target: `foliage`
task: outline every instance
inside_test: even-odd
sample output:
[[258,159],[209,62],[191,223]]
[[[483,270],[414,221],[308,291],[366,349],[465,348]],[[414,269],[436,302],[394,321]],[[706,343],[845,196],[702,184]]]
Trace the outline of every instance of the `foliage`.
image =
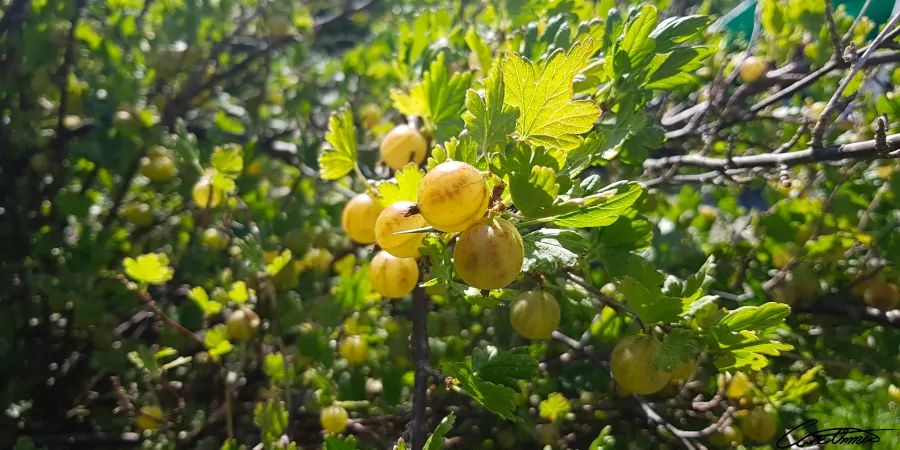
[[[900,74],[896,24],[873,23],[818,2],[761,0],[755,36],[732,35],[721,18],[738,2],[726,0],[412,2],[408,1],[195,1],[0,0],[0,367],[0,448],[116,447],[229,449],[524,448],[718,447],[719,424],[739,424],[751,410],[772,412],[788,428],[814,417],[822,427],[890,428],[899,406],[888,386],[900,384],[897,304],[900,208]],[[353,243],[342,228],[342,210],[349,199],[363,192],[386,208],[399,201],[428,203],[420,188],[429,173],[447,161],[465,162],[478,182],[478,201],[457,201],[444,209],[450,225],[498,221],[459,253],[459,234],[429,226],[402,231],[421,238],[420,257],[403,266],[420,274],[412,294],[389,300],[373,289],[397,280],[371,260],[385,245]],[[694,373],[645,396],[624,393],[609,364],[615,345],[632,335],[649,336],[660,351],[640,363],[662,377],[687,367]],[[537,290],[557,298],[561,320],[549,339],[524,339],[511,326],[511,306],[521,293]],[[395,172],[377,151],[387,133],[401,123],[418,130],[428,144],[427,161],[407,164],[401,147]],[[325,432],[318,419],[328,406],[350,413],[345,432]],[[460,272],[508,281],[502,288],[482,291],[463,282]],[[879,434],[886,446],[900,447],[900,434]],[[365,346],[341,352],[339,343],[351,338]],[[439,182],[428,196],[449,199]]]

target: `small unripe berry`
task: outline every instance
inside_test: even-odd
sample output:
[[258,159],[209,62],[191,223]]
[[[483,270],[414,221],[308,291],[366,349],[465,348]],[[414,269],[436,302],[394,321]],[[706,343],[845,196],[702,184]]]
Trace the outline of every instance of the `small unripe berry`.
[[777,418],[774,414],[767,411],[762,407],[757,407],[752,410],[742,419],[741,424],[743,434],[748,438],[756,442],[765,443],[769,442],[774,438],[777,431]]
[[231,313],[227,320],[226,325],[229,335],[234,339],[238,341],[248,341],[255,333],[260,324],[260,318],[254,311],[245,307]]
[[122,207],[121,216],[127,221],[138,227],[145,227],[151,225],[154,219],[153,214],[149,205],[145,203],[131,203]]
[[532,340],[551,338],[551,332],[558,327],[560,319],[560,310],[558,302],[548,291],[535,290],[521,294],[511,308],[510,317],[512,327],[519,335]]
[[212,249],[219,250],[224,249],[228,242],[228,238],[226,234],[217,228],[208,228],[204,230],[203,237],[203,244]]
[[366,361],[368,354],[368,342],[359,335],[354,335],[346,338],[342,341],[339,347],[339,354],[351,364],[356,365],[364,363]]
[[395,127],[385,136],[381,143],[380,150],[382,160],[390,167],[395,170],[399,170],[412,161],[417,165],[423,162],[426,156],[427,142],[417,129],[408,125],[403,124]]
[[634,335],[623,338],[615,347],[611,356],[611,366],[613,377],[625,390],[644,395],[650,394],[660,391],[669,381],[672,376],[669,372],[656,368],[654,364],[661,350],[661,343],[653,337],[644,335]]

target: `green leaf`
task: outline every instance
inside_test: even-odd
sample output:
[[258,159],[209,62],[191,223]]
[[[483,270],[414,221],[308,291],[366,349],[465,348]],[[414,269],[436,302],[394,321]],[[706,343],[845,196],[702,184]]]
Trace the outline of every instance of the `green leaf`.
[[548,398],[540,402],[539,407],[539,413],[540,417],[547,419],[553,422],[557,421],[563,418],[570,412],[571,408],[569,401],[562,394],[554,392],[549,395]]
[[658,322],[667,323],[677,319],[682,309],[681,302],[676,298],[664,296],[657,286],[645,286],[630,276],[627,276],[616,282],[619,289],[624,295],[627,303],[639,316],[645,324],[653,324]]
[[605,450],[609,449],[614,448],[615,444],[615,439],[611,434],[612,429],[611,425],[606,425],[592,442],[590,445],[588,450]]
[[666,335],[662,341],[662,347],[654,362],[654,366],[663,370],[672,370],[678,363],[693,360],[698,354],[702,347],[701,337],[691,330],[680,328],[674,328]]
[[444,417],[426,441],[424,446],[424,450],[441,450],[443,447],[443,441],[444,437],[451,429],[455,421],[456,417],[452,412]]
[[526,217],[544,217],[549,214],[550,209],[559,192],[560,188],[556,175],[560,163],[549,153],[543,148],[534,149],[521,143],[517,143],[502,157],[500,165],[507,170],[509,189],[513,202]]
[[229,299],[234,302],[240,304],[244,304],[249,300],[250,296],[254,294],[254,289],[248,289],[246,283],[243,281],[238,281],[233,283],[230,289],[227,294]]
[[266,266],[266,271],[268,275],[273,277],[279,273],[287,264],[291,263],[292,259],[292,254],[289,249],[285,249],[268,264]]
[[589,39],[574,44],[568,53],[561,50],[554,52],[544,64],[536,64],[514,53],[506,54],[501,64],[505,88],[505,101],[507,105],[518,108],[519,112],[516,128],[519,138],[535,146],[544,146],[566,150],[576,148],[581,142],[579,135],[588,132],[600,115],[600,108],[589,100],[572,101],[573,89],[572,83],[575,76],[584,69],[595,50],[593,41]]
[[761,330],[781,324],[786,317],[790,314],[791,310],[789,306],[783,303],[769,302],[759,306],[746,306],[735,309],[729,313],[719,321],[718,327],[730,331],[753,330]]
[[216,112],[214,119],[215,125],[224,132],[233,135],[243,135],[245,132],[245,128],[242,122],[238,119],[230,116],[221,110]]
[[222,304],[216,301],[210,299],[206,291],[201,286],[196,286],[189,291],[188,296],[200,307],[205,317],[219,313],[222,309]]
[[485,380],[517,389],[518,380],[529,379],[537,375],[537,361],[528,353],[527,348],[520,348],[502,351],[493,346],[490,345],[473,350],[472,358],[472,365],[477,374]]
[[233,348],[231,343],[228,339],[228,332],[226,327],[224,324],[220,324],[207,330],[204,339],[204,344],[206,347],[209,354],[215,359],[217,359],[221,356],[230,352]]
[[326,438],[324,444],[324,450],[357,450],[357,444],[355,438],[351,436],[344,437],[331,435]]
[[590,166],[595,155],[599,155],[601,147],[605,144],[605,136],[592,131],[584,140],[581,145],[566,154],[566,161],[564,166],[558,174],[573,178],[577,176]]
[[588,252],[589,246],[582,235],[575,231],[546,228],[542,228],[523,236],[525,252],[525,258],[522,269],[526,272],[535,271],[546,273],[554,273],[561,269],[575,266],[580,258]]
[[714,272],[716,267],[715,260],[715,255],[710,255],[698,271],[685,280],[684,287],[680,295],[684,299],[686,307],[701,297],[709,285],[715,281]]
[[392,90],[390,94],[396,108],[403,114],[422,116],[433,130],[435,142],[440,143],[458,134],[462,129],[463,122],[461,116],[464,107],[465,97],[464,93],[468,87],[471,77],[470,73],[456,73],[450,76],[443,52],[430,65],[429,70],[424,74],[422,82],[412,87],[408,95],[398,90]]
[[625,31],[619,39],[616,48],[617,51],[624,51],[627,55],[632,67],[636,67],[655,49],[655,42],[650,36],[657,23],[657,9],[652,5],[645,5],[631,16],[625,26]]
[[171,280],[174,274],[174,269],[169,267],[167,255],[159,252],[154,254],[144,254],[140,255],[135,258],[126,257],[123,262],[126,274],[132,279],[140,283],[153,284],[161,284]]
[[428,160],[427,167],[429,171],[439,164],[449,160],[465,162],[480,169],[486,169],[484,161],[478,158],[478,145],[470,136],[464,135],[458,139],[456,138],[451,138],[442,144],[434,147]]
[[211,166],[219,172],[228,177],[233,178],[238,176],[243,168],[243,159],[240,146],[234,145],[222,147],[217,147],[214,151],[211,158]]
[[768,356],[778,356],[781,352],[793,349],[792,345],[764,338],[760,338],[753,332],[745,330],[741,332],[726,332],[718,328],[712,333],[720,348],[714,364],[721,370],[731,370],[748,368],[754,370],[760,370],[766,367],[769,362]]
[[281,401],[272,399],[266,401],[257,403],[254,412],[254,422],[260,430],[261,439],[264,444],[271,444],[279,440],[287,427],[288,417],[288,412]]
[[330,148],[326,148],[319,157],[320,173],[323,179],[330,180],[341,178],[353,170],[357,162],[357,147],[356,132],[351,111],[346,106],[331,114],[329,121],[329,128],[326,134],[326,141],[330,144]]
[[518,113],[515,109],[504,103],[504,89],[503,78],[498,67],[493,66],[484,80],[484,95],[483,99],[474,89],[469,89],[466,93],[466,106],[467,110],[462,117],[466,125],[467,133],[477,142],[481,152],[487,152],[496,146],[504,144],[507,138],[515,129]]
[[557,216],[552,220],[556,225],[577,228],[602,227],[612,224],[620,217],[632,211],[632,205],[640,198],[644,191],[643,187],[638,183],[631,182],[621,187],[611,196],[612,192],[606,193],[590,198],[586,198],[584,205],[575,211]]
[[415,203],[417,199],[418,186],[425,173],[421,170],[413,163],[409,163],[400,170],[395,173],[395,179],[390,181],[386,181],[379,184],[378,188],[379,192],[379,200],[382,205],[388,206],[398,201],[409,201]]
[[492,52],[488,45],[486,45],[474,26],[467,30],[464,40],[471,51],[475,53],[478,59],[483,72],[491,66],[491,61],[493,57]]
[[665,52],[672,48],[677,44],[683,43],[692,38],[705,31],[711,22],[711,17],[702,15],[689,15],[687,16],[675,16],[665,19],[659,23],[650,35],[655,41],[655,50],[658,52]]
[[472,356],[461,362],[448,362],[443,365],[444,372],[455,379],[455,383],[458,389],[470,396],[475,402],[505,419],[516,421],[520,420],[514,413],[518,401],[516,394],[519,388],[519,381],[533,378],[537,373],[537,361],[528,354],[526,349],[519,349],[503,352],[492,346],[474,349]]

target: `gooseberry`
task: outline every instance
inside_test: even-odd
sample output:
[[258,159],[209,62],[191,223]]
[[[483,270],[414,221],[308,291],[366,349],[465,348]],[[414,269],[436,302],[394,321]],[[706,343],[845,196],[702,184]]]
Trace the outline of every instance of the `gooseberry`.
[[659,391],[667,384],[671,377],[671,373],[657,368],[654,363],[661,350],[661,343],[655,338],[645,335],[634,335],[623,338],[615,347],[611,356],[611,366],[613,377],[625,390],[644,395],[651,394]]
[[390,167],[395,170],[399,170],[411,161],[417,165],[423,162],[426,156],[427,142],[417,129],[406,124],[402,124],[393,128],[383,139],[380,146],[381,159]]
[[363,244],[370,244],[376,241],[375,228],[375,224],[377,219],[383,208],[373,197],[366,193],[355,195],[345,206],[342,213],[342,226],[349,237],[356,242]]
[[547,291],[535,290],[521,294],[512,307],[510,314],[511,325],[516,332],[522,336],[533,340],[550,338],[552,331],[558,327],[560,320],[560,307],[554,296]]
[[368,354],[368,342],[359,335],[353,335],[344,339],[339,346],[339,354],[351,364],[356,365],[360,364],[366,361]]
[[864,292],[863,297],[866,303],[873,307],[883,311],[888,311],[896,308],[900,300],[900,291],[896,285],[883,280],[879,280],[871,283]]
[[121,212],[122,217],[127,221],[132,224],[139,227],[145,227],[151,225],[153,222],[154,217],[148,204],[144,203],[131,203],[124,206]]
[[762,58],[754,56],[750,56],[742,62],[739,68],[739,74],[742,81],[746,83],[752,83],[760,79],[767,70],[768,68],[768,63]]
[[454,267],[461,279],[472,287],[484,290],[504,288],[516,278],[521,269],[524,258],[524,246],[522,238],[515,226],[500,217],[475,224],[461,233],[454,250]]
[[254,311],[246,307],[243,307],[231,313],[228,318],[226,323],[227,331],[232,338],[238,341],[248,341],[255,333],[260,324],[260,318]]
[[321,410],[320,415],[320,423],[323,429],[329,433],[338,434],[344,432],[346,429],[349,416],[345,408],[337,405],[332,405]]
[[482,174],[474,167],[464,162],[449,161],[438,165],[428,172],[422,180],[418,189],[418,204],[421,214],[430,225],[443,232],[453,232],[462,231],[482,218],[487,210],[490,198],[488,186]]
[[393,233],[427,227],[426,222],[422,215],[417,213],[413,214],[416,205],[407,201],[400,201],[394,203],[383,210],[378,216],[374,226],[376,240],[381,248],[397,257],[410,258],[419,256],[419,248],[425,235],[424,233],[398,234]]
[[419,274],[418,266],[414,258],[399,258],[385,251],[380,251],[372,259],[369,276],[373,289],[382,295],[389,298],[397,298],[402,297],[412,292],[418,282]]
[[748,438],[754,441],[762,443],[771,441],[775,436],[777,429],[777,418],[774,414],[767,411],[762,407],[756,407],[743,417],[741,424],[743,434]]

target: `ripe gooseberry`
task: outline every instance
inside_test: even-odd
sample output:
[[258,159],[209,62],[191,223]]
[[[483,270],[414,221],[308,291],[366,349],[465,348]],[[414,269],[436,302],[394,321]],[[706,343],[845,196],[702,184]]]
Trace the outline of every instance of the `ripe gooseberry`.
[[883,311],[888,311],[896,308],[900,300],[900,291],[896,285],[882,280],[878,280],[870,284],[864,292],[863,297],[866,303],[873,307]]
[[135,420],[137,427],[142,431],[159,429],[164,420],[163,411],[157,406],[144,406],[140,408],[139,413]]
[[416,205],[408,201],[400,201],[394,203],[383,210],[378,216],[374,226],[376,240],[383,249],[395,256],[405,258],[419,257],[419,248],[425,235],[424,233],[401,234],[393,234],[402,231],[411,230],[427,226],[426,222],[422,215],[412,213]]
[[511,325],[516,332],[526,338],[534,340],[551,338],[551,332],[558,327],[560,320],[560,307],[554,296],[547,291],[535,290],[521,294],[512,307],[510,314]]
[[202,176],[194,185],[192,191],[192,197],[195,204],[200,208],[215,208],[220,204],[223,198],[223,194],[222,190],[214,186],[210,177],[206,176]]
[[488,186],[482,174],[474,167],[464,162],[450,161],[438,165],[426,174],[418,187],[418,204],[421,214],[430,225],[443,232],[453,232],[462,231],[482,218],[487,210],[490,198]]
[[623,338],[615,347],[611,356],[611,366],[613,377],[625,390],[644,395],[651,394],[659,391],[667,384],[671,377],[670,373],[655,367],[654,363],[661,350],[661,343],[655,338],[645,335],[634,335]]
[[335,405],[334,405],[321,409],[320,416],[320,423],[323,429],[329,433],[338,434],[344,432],[347,426],[347,422],[349,417],[347,410],[341,406]]
[[743,417],[741,424],[743,434],[748,438],[754,441],[762,443],[769,442],[775,436],[777,429],[777,418],[774,414],[767,411],[762,407],[756,407]]
[[739,68],[739,74],[742,81],[746,83],[752,83],[760,79],[767,70],[768,68],[768,63],[762,58],[755,56],[750,56],[742,62]]
[[354,335],[346,338],[342,341],[339,347],[339,354],[352,365],[357,365],[366,361],[368,354],[368,342],[358,335]]
[[454,267],[461,279],[472,287],[484,290],[504,288],[516,278],[521,269],[524,258],[524,246],[522,238],[515,226],[505,219],[496,218],[475,224],[461,233],[454,250]]
[[373,289],[384,297],[393,298],[403,297],[413,291],[418,281],[419,275],[418,266],[414,258],[399,258],[385,251],[380,251],[372,259],[369,276]]
[[345,206],[342,213],[342,226],[349,237],[356,242],[363,244],[370,244],[376,241],[375,230],[375,224],[377,219],[383,208],[372,196],[366,193],[355,195]]
[[418,165],[425,159],[427,147],[427,142],[417,129],[406,124],[402,124],[393,128],[383,139],[380,146],[381,159],[390,167],[395,170],[400,170],[407,164],[412,162]]
[[253,310],[244,307],[231,313],[226,322],[227,331],[232,338],[238,341],[248,341],[255,333],[260,324],[260,318]]

